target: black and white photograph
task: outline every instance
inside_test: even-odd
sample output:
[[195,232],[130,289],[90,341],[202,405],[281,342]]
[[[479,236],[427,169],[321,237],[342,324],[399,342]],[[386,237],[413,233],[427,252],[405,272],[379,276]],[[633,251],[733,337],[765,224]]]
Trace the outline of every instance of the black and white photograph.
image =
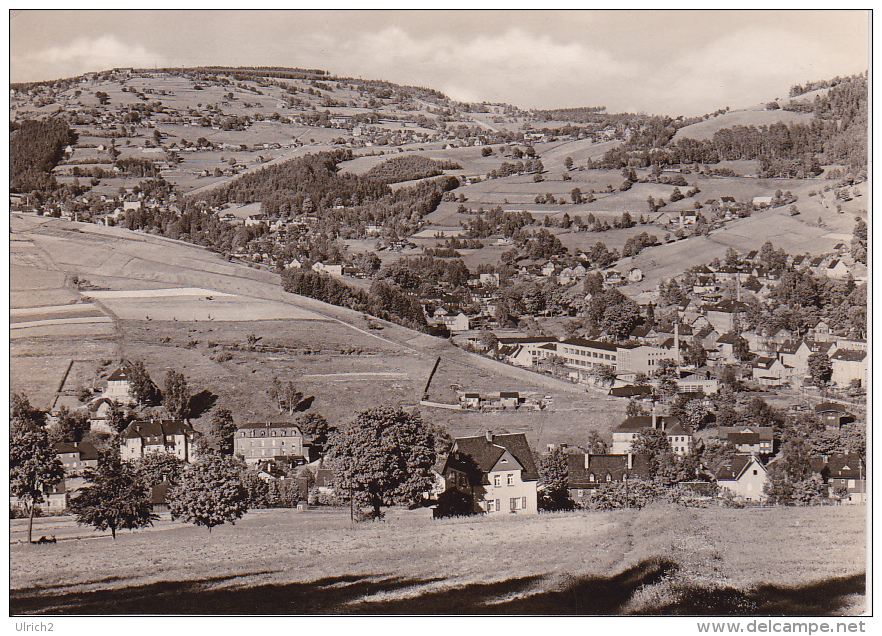
[[[265,617],[376,616],[401,631],[401,617],[586,617],[570,628],[628,635],[665,627],[684,634],[752,632],[863,633],[872,620],[872,459],[868,451],[870,359],[872,10],[464,10],[271,10],[9,9],[9,623],[19,630],[91,634],[123,629],[209,633],[181,617],[197,616],[234,631],[297,628]],[[466,627],[446,621],[409,624],[408,632]],[[505,623],[505,630],[541,629],[541,622]],[[344,629],[333,621],[309,622],[309,629]]]

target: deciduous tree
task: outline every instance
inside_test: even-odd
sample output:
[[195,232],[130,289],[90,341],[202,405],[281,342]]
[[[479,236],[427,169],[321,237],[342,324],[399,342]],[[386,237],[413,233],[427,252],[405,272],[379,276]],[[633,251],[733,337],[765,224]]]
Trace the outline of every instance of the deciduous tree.
[[185,418],[189,415],[190,393],[186,379],[182,373],[169,369],[166,375],[163,396],[163,404],[172,417]]
[[248,511],[248,493],[242,482],[242,466],[231,459],[214,453],[207,453],[195,464],[182,474],[179,484],[168,492],[169,508],[173,518],[179,518],[199,526],[206,526],[210,532],[213,527],[229,522],[233,524]]
[[77,516],[77,523],[83,525],[92,525],[98,530],[110,529],[114,541],[118,529],[134,529],[151,525],[158,516],[152,512],[150,487],[136,466],[128,462],[121,461],[115,454],[102,452],[99,456],[98,469],[87,469],[86,478],[89,483],[70,503],[71,508]]
[[28,535],[28,543],[32,541],[32,528],[36,504],[42,503],[52,488],[64,478],[63,467],[50,443],[47,431],[42,428],[13,420],[10,438],[10,492],[24,503],[29,512]]
[[398,503],[408,504],[417,500],[432,484],[431,468],[434,464],[436,455],[433,430],[420,417],[392,407],[379,407],[359,413],[347,427],[332,434],[329,440],[326,459],[335,474],[335,485],[345,491],[350,489],[359,500],[371,506],[375,519],[381,516],[381,507]]
[[538,464],[538,469],[540,476],[540,486],[539,507],[543,510],[569,510],[573,508],[573,503],[569,496],[568,485],[568,469],[567,454],[562,448],[558,447],[553,450],[540,456]]

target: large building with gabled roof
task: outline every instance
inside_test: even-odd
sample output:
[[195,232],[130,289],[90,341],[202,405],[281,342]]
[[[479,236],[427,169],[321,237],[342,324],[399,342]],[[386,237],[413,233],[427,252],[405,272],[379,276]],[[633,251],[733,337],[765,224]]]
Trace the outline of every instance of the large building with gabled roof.
[[121,435],[121,445],[120,452],[122,460],[135,460],[151,453],[168,453],[185,462],[194,462],[196,457],[194,443],[198,432],[183,421],[176,420],[133,421]]
[[495,435],[488,432],[482,436],[457,438],[447,456],[438,462],[436,469],[443,481],[441,490],[456,489],[472,498],[474,512],[493,514],[529,514],[538,512],[537,489],[539,475],[525,434],[513,434]]
[[273,460],[278,458],[305,459],[303,434],[297,426],[289,422],[263,422],[261,423],[246,423],[239,426],[234,439],[234,453],[244,458],[247,463],[254,463],[264,460]]

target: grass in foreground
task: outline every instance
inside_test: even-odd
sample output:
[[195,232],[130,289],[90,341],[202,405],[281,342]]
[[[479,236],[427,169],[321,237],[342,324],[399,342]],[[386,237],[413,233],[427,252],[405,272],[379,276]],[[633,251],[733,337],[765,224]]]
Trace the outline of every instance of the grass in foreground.
[[248,514],[238,525],[212,531],[170,523],[154,531],[121,535],[115,543],[108,538],[62,541],[55,546],[12,545],[10,610],[14,614],[240,614],[798,614],[821,615],[853,614],[863,611],[865,588],[865,507],[752,510],[690,510],[669,506],[653,506],[640,511],[432,521],[421,512],[390,511],[387,522],[352,526],[344,511],[264,511]]

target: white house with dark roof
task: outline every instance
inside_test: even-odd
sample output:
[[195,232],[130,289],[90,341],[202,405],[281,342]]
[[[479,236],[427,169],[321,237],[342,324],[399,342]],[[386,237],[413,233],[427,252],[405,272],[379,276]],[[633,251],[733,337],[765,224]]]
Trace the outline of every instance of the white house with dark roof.
[[131,394],[131,386],[126,369],[123,367],[117,367],[107,379],[107,386],[102,395],[103,398],[123,404],[133,404],[134,400]]
[[754,455],[736,455],[717,470],[715,477],[720,488],[726,488],[737,496],[750,501],[763,501],[766,497],[763,488],[767,480],[767,472],[761,461]]
[[530,447],[524,434],[495,435],[488,431],[484,436],[457,438],[447,456],[439,461],[436,469],[442,481],[439,488],[443,491],[454,488],[472,498],[474,511],[490,514],[534,514],[538,511],[537,500],[537,488],[539,476]]
[[833,369],[831,380],[841,387],[847,386],[854,380],[859,380],[862,386],[867,386],[867,352],[844,349],[840,349],[830,356],[830,361]]

